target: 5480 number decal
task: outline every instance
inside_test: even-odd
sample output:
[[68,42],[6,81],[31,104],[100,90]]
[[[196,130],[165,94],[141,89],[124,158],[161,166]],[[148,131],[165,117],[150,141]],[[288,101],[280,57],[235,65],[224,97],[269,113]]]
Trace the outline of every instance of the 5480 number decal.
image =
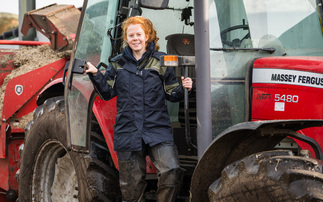
[[291,95],[281,94],[283,95],[279,94],[275,94],[275,101],[286,102],[298,103],[299,99],[298,95]]

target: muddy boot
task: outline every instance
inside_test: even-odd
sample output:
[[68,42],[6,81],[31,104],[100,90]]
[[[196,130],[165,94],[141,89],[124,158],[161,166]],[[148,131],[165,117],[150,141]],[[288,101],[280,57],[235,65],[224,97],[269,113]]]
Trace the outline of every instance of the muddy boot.
[[183,176],[183,169],[179,165],[177,150],[175,145],[159,144],[151,148],[151,152],[150,154],[151,158],[157,169],[158,179],[157,202],[166,202],[175,201],[176,197],[181,185]]
[[118,152],[119,168],[119,179],[120,187],[122,195],[122,201],[127,202],[144,202],[145,200],[144,194],[147,183],[145,180],[146,168],[146,162],[144,158],[142,158],[141,152]]
[[168,202],[175,201],[182,182],[183,170],[184,169],[180,168],[177,149],[175,145],[171,144],[164,143],[152,146],[149,154],[157,170],[158,179],[157,202]]
[[159,175],[158,184],[157,198],[157,202],[174,202],[180,189],[181,183],[182,181],[183,171],[180,167],[175,169],[169,170],[168,172],[162,173]]

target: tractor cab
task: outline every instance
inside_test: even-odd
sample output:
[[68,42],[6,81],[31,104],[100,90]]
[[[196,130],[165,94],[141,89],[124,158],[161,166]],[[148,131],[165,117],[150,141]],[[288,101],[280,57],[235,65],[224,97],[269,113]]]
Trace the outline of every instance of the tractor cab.
[[[258,96],[252,94],[252,66],[255,59],[264,57],[287,56],[317,56],[323,53],[323,42],[320,18],[321,16],[320,9],[316,9],[316,1],[309,0],[285,1],[278,3],[272,0],[261,1],[251,0],[241,0],[237,1],[229,0],[210,0],[208,13],[209,39],[209,48],[210,67],[190,67],[189,75],[197,86],[189,97],[190,107],[190,120],[194,143],[196,143],[195,137],[197,124],[196,113],[196,93],[200,81],[196,79],[196,72],[200,68],[209,68],[210,75],[201,75],[209,81],[209,85],[211,100],[212,137],[214,138],[228,127],[238,123],[255,119],[266,119],[266,117],[252,117],[252,106],[258,103],[252,103],[252,96]],[[100,62],[107,64],[112,57],[122,53],[121,24],[124,19],[132,15],[139,15],[149,18],[154,24],[159,40],[160,51],[175,55],[183,55],[199,57],[199,50],[195,48],[196,41],[194,27],[194,1],[188,1],[141,1],[120,1],[120,2],[105,0],[100,1],[88,0],[84,5],[85,13],[80,27],[81,31],[77,39],[75,57],[96,64]],[[86,135],[89,131],[90,112],[96,97],[95,93],[88,93],[92,87],[86,75],[71,73],[68,83],[67,100],[70,120],[80,120],[70,123],[70,133],[71,145],[79,146],[84,149],[88,147]],[[175,137],[184,138],[184,126],[183,103],[169,103],[169,113],[173,126]],[[86,93],[81,89],[77,87],[77,83],[85,80],[88,82]],[[177,76],[183,75],[183,68],[175,68]],[[274,119],[280,119],[278,115]]]

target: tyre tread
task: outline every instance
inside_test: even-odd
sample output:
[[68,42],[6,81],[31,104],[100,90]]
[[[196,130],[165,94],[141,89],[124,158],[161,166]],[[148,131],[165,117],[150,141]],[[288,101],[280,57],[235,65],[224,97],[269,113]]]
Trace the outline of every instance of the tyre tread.
[[209,197],[210,201],[281,201],[305,201],[310,200],[319,201],[323,200],[323,197],[321,193],[323,189],[323,184],[322,163],[316,160],[297,156],[294,156],[291,151],[279,150],[254,154],[231,164],[224,169],[221,174],[221,178],[217,179],[209,188]]

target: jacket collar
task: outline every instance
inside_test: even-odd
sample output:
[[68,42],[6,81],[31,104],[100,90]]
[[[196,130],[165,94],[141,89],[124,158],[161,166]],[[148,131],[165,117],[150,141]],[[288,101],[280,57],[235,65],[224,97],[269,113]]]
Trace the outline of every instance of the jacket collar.
[[[157,52],[155,49],[155,44],[152,42],[150,42],[147,47],[147,51],[143,54],[142,58],[137,61],[134,57],[132,53],[132,49],[128,46],[126,46],[122,54],[121,60],[119,60],[118,64],[128,71],[135,73],[136,73],[141,70],[137,69],[140,67],[140,69],[144,68],[147,64],[149,62],[149,58],[152,57],[155,52]],[[124,65],[128,62],[127,61],[132,63],[136,65]]]
[[136,60],[132,53],[132,49],[128,46],[126,46],[124,51],[123,54],[127,59],[133,62],[138,65],[142,63],[144,60],[145,59],[151,57],[154,53],[155,51],[156,53],[155,46],[154,42],[150,42],[147,46],[147,50],[146,51],[139,60]]

